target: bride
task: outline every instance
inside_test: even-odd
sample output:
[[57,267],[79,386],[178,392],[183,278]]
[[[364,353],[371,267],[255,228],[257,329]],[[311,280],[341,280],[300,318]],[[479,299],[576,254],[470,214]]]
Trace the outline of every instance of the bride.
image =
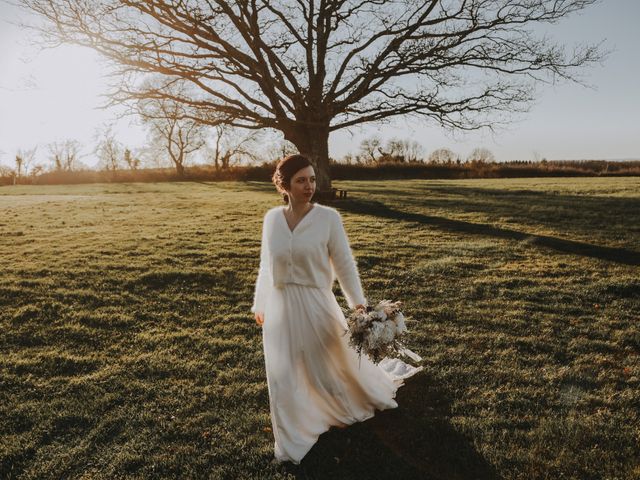
[[347,327],[345,317],[331,289],[336,277],[350,309],[365,308],[368,302],[364,296],[355,260],[351,251],[340,213],[334,208],[310,202],[315,190],[315,173],[311,162],[303,155],[290,155],[280,161],[272,178],[286,205],[272,208],[264,215],[260,263],[252,308],[257,324],[262,326],[264,355],[274,444],[274,456],[277,461],[289,461],[298,464],[316,442],[319,436],[333,426],[342,427],[373,417],[376,411],[398,407],[395,397],[397,389],[404,384],[404,380],[424,368],[410,366],[398,359],[385,359],[377,365],[363,355],[359,361],[358,354],[348,344],[348,336],[342,334]]

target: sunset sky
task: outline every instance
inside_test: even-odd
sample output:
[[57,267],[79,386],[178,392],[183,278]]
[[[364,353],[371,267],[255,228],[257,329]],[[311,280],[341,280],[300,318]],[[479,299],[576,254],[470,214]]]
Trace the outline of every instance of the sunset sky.
[[[584,79],[595,88],[589,89],[573,84],[539,87],[536,103],[526,115],[515,117],[510,127],[493,136],[489,133],[459,134],[452,138],[432,123],[398,120],[390,125],[376,125],[332,134],[329,153],[338,158],[349,152],[356,153],[361,140],[375,133],[386,139],[395,137],[415,139],[422,144],[427,154],[436,148],[447,147],[464,156],[476,147],[486,147],[493,151],[498,160],[546,158],[555,159],[640,159],[640,90],[637,85],[640,74],[640,30],[636,27],[640,14],[640,2],[636,0],[605,1],[548,29],[554,38],[567,44],[605,40],[605,47],[613,50],[602,66],[594,66],[584,72]],[[97,128],[116,120],[117,111],[96,109],[104,100],[98,96],[105,91],[107,67],[92,50],[69,46],[41,51],[29,44],[29,33],[13,24],[21,17],[28,21],[28,15],[0,0],[0,164],[12,166],[16,150],[38,147],[37,159],[42,163],[48,163],[47,143],[69,138],[79,140],[84,146],[82,162],[93,166],[96,161],[92,153]],[[115,123],[119,140],[132,148],[140,147],[147,141],[144,131],[126,119]]]

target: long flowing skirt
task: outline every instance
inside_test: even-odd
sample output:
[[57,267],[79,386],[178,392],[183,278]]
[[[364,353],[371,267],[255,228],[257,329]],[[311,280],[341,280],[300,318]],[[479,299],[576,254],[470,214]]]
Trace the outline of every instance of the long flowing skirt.
[[424,368],[410,366],[398,359],[385,359],[376,366],[364,353],[361,357],[348,345],[349,337],[343,333],[347,326],[343,313],[331,290],[289,283],[280,288],[272,288],[265,305],[263,332],[263,344],[274,445],[274,456],[277,461],[291,461],[297,465],[316,442],[319,436],[333,426],[345,426],[373,417],[376,409],[383,410],[398,407],[395,398],[397,389],[404,384],[404,380]]

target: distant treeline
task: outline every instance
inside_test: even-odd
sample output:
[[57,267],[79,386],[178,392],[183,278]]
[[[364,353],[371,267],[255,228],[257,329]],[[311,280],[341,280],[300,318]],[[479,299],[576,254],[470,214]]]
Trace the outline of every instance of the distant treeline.
[[[640,161],[608,161],[602,160],[568,161],[525,161],[491,162],[474,160],[472,161],[428,162],[397,162],[367,164],[361,163],[343,163],[331,162],[331,177],[335,180],[364,180],[414,178],[440,179],[503,178],[537,177],[602,176],[640,176]],[[39,185],[124,182],[205,181],[269,181],[274,170],[277,161],[250,166],[231,166],[217,169],[212,166],[198,165],[185,168],[184,176],[179,175],[174,168],[99,171],[93,170],[61,171],[51,171],[34,175],[18,177],[11,173],[0,174],[0,185],[25,184]]]

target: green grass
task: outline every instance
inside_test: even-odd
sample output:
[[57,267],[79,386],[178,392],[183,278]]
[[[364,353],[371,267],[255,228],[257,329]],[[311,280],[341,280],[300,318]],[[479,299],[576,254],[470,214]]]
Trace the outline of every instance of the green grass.
[[640,177],[619,178],[334,182],[349,191],[350,200],[338,205],[357,258],[366,295],[370,300],[401,299],[411,320],[409,346],[423,356],[425,369],[398,391],[399,408],[380,412],[368,421],[323,434],[299,467],[274,465],[261,333],[250,311],[258,262],[262,213],[280,202],[271,184],[253,182],[0,187],[0,479],[65,478],[383,478],[640,479]]

